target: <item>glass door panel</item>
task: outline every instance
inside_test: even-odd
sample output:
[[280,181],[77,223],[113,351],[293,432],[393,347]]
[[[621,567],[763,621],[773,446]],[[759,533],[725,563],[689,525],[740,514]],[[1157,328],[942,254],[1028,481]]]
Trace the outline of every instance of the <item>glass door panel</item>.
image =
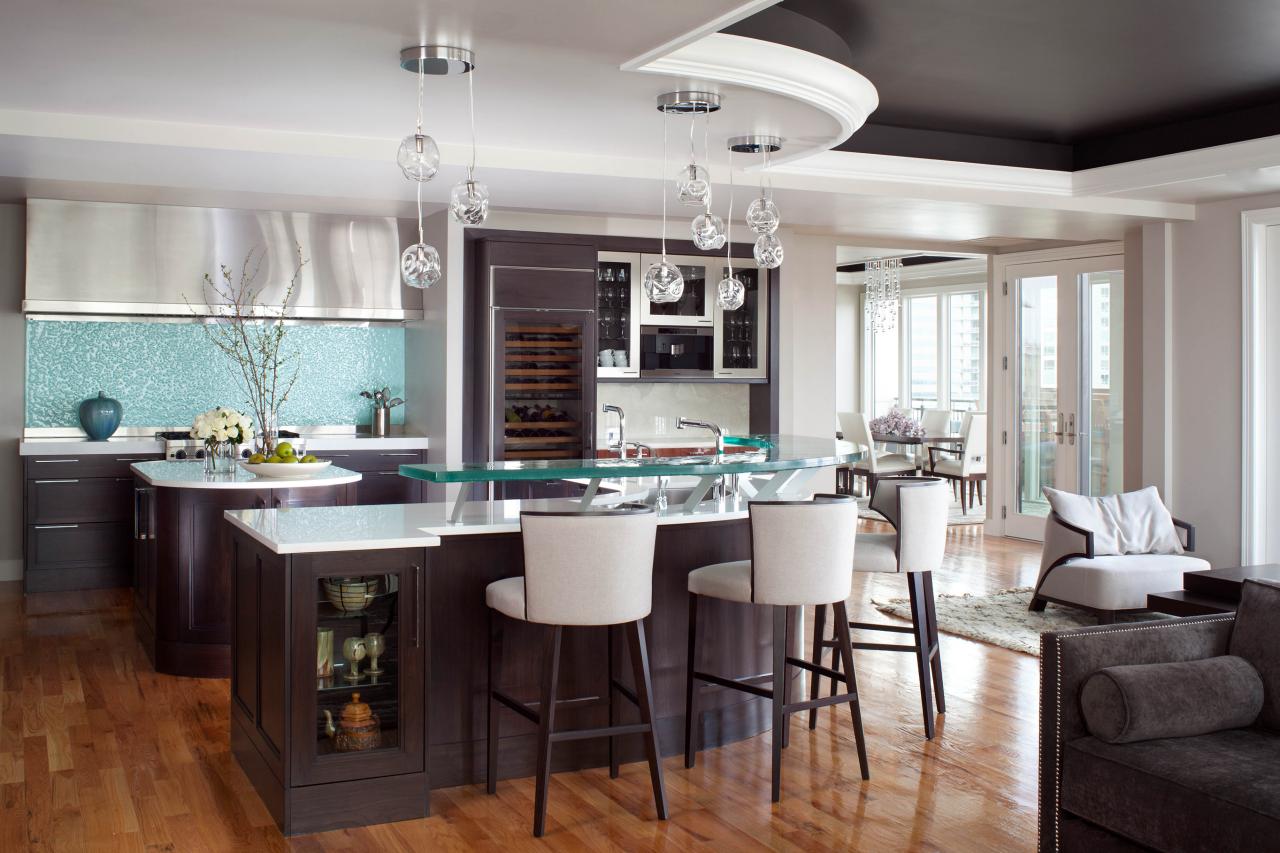
[[1036,539],[1043,536],[1043,520],[1050,510],[1042,492],[1045,487],[1096,496],[1123,491],[1124,446],[1123,433],[1123,274],[1117,257],[1098,258],[1010,266],[1010,291],[1015,300],[1013,322],[1013,428],[1010,438],[1014,493],[1006,524],[1008,534]]
[[[757,268],[735,266],[734,274],[744,285],[744,302],[738,309],[727,311],[715,305],[715,358],[714,369],[716,377],[763,378],[767,376],[767,343],[768,333],[767,276]],[[722,265],[714,270],[717,276],[716,289],[718,293],[718,281],[728,275],[728,266]]]
[[598,327],[597,338],[597,378],[638,378],[640,371],[640,318],[637,310],[640,292],[640,278],[643,274],[639,254],[599,253],[597,273],[596,310]]
[[[715,301],[712,290],[720,279],[715,274],[719,267],[716,259],[669,256],[668,261],[676,265],[684,278],[684,290],[680,300],[670,303],[654,303],[641,296],[641,324],[646,325],[675,326],[713,326],[713,308]],[[642,273],[647,267],[661,259],[655,255],[642,255],[641,259]]]
[[938,317],[939,297],[936,295],[909,297],[905,301],[905,310],[908,326],[908,354],[909,407],[917,417],[922,410],[939,407],[939,364]]

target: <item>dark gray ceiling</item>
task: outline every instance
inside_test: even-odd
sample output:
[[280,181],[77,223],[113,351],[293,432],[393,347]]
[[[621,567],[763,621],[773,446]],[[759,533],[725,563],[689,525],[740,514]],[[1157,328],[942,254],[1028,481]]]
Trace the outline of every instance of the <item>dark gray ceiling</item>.
[[877,85],[881,103],[870,122],[842,147],[853,150],[1065,169],[1080,169],[1280,133],[1280,0],[788,0],[730,28],[731,32],[810,49],[855,68]]

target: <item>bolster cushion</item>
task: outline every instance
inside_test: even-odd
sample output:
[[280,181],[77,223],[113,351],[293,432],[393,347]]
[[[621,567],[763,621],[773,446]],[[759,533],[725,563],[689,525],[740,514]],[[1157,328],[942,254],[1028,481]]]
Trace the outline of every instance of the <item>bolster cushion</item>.
[[1081,705],[1088,731],[1101,741],[1114,744],[1174,737],[1188,737],[1253,725],[1262,709],[1264,691],[1261,676],[1248,661],[1236,656],[1221,656],[1192,661],[1107,667],[1091,675],[1081,688]]

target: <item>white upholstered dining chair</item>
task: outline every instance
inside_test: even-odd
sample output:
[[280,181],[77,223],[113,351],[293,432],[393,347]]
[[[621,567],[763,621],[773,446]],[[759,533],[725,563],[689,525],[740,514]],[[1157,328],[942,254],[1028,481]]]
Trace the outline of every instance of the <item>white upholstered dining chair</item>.
[[868,495],[874,491],[876,481],[882,477],[915,472],[918,466],[915,461],[905,455],[893,453],[876,449],[870,428],[869,420],[864,413],[842,412],[838,414],[844,439],[864,451],[864,457],[851,465],[850,469],[854,478],[863,477],[866,481]]

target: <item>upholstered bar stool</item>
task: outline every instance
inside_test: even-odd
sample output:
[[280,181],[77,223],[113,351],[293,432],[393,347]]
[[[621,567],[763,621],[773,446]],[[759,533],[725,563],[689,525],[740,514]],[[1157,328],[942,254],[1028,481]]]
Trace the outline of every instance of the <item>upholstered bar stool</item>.
[[[596,512],[522,512],[520,517],[524,551],[525,575],[489,583],[485,594],[490,613],[487,791],[496,793],[500,704],[539,726],[533,835],[544,834],[552,747],[557,742],[609,736],[611,775],[616,776],[614,737],[631,734],[643,735],[658,818],[666,820],[668,811],[653,717],[653,695],[643,620],[650,613],[657,516],[650,507],[627,507]],[[641,723],[571,731],[556,731],[555,721],[561,640],[564,626],[626,626],[634,677],[634,692],[614,679],[610,654],[609,697],[611,724],[615,691],[631,701],[638,707]],[[503,692],[499,686],[504,618],[546,625],[546,648],[541,695],[538,711]]]
[[[881,651],[912,652],[916,655],[925,730],[928,740],[935,736],[935,720],[932,708],[936,701],[937,713],[945,713],[945,699],[932,577],[932,571],[940,567],[944,552],[950,499],[949,490],[941,479],[925,477],[896,477],[879,479],[869,504],[889,521],[895,533],[860,533],[853,565],[855,572],[906,573],[912,616],[911,627],[877,623],[850,622],[846,627],[840,611],[835,614],[836,632],[831,640],[825,638],[826,606],[815,607],[812,662],[819,667],[826,648],[837,649],[842,641],[838,630],[845,628],[911,634],[911,644],[852,642],[852,649]],[[810,699],[818,697],[819,677],[810,681]],[[839,671],[842,654],[833,654],[832,668]],[[816,708],[809,713],[809,728],[816,727]],[[833,678],[830,692],[837,688]]]
[[[851,587],[858,504],[850,496],[818,495],[811,501],[752,502],[749,506],[753,556],[749,559],[695,568],[687,577],[690,596],[686,697],[685,765],[693,768],[701,726],[696,704],[699,681],[769,699],[772,703],[772,801],[780,800],[781,754],[791,713],[844,702],[850,706],[862,778],[870,778],[845,606]],[[729,678],[696,669],[698,605],[703,596],[745,604],[773,607],[773,664],[770,689],[750,682],[757,678]],[[835,607],[837,644],[847,675],[787,654],[788,621],[796,619],[804,606]],[[788,665],[846,681],[848,690],[841,694],[794,703],[787,702]]]

